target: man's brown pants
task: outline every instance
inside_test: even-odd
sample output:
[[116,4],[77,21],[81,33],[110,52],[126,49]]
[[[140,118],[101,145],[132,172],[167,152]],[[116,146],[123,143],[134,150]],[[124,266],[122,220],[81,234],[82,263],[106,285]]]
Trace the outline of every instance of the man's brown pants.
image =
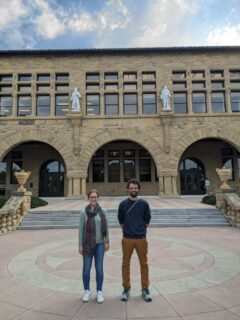
[[127,238],[123,237],[122,242],[122,248],[123,256],[122,265],[122,269],[123,287],[127,289],[131,289],[130,276],[130,262],[133,251],[136,250],[140,264],[141,270],[141,282],[142,288],[148,288],[149,284],[149,275],[147,259],[148,247],[148,243],[146,239],[147,238],[139,239],[135,239]]

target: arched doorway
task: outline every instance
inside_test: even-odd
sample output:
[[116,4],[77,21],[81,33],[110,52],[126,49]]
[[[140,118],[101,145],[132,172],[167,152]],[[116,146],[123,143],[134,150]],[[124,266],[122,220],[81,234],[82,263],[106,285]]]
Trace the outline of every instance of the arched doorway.
[[55,160],[49,160],[45,162],[44,162],[41,167],[39,173],[39,195],[43,197],[59,197],[64,196],[64,168],[63,164],[59,161]]
[[[67,195],[67,184],[63,182],[66,181],[66,166],[62,156],[60,154],[54,147],[46,143],[38,141],[29,141],[20,143],[9,150],[0,162],[0,194],[10,195],[12,191],[16,191],[17,187],[17,183],[14,172],[22,169],[26,171],[30,171],[31,175],[27,181],[26,186],[27,190],[31,191],[34,196],[62,196]],[[53,180],[59,179],[57,190],[56,187],[56,182],[54,182],[54,192],[49,192],[46,181],[48,180],[42,178],[47,176],[47,172],[43,169],[40,175],[41,168],[44,163],[46,167],[51,174]],[[45,187],[48,190],[44,190]]]
[[233,188],[240,189],[240,153],[231,143],[215,138],[208,138],[199,140],[190,145],[183,153],[179,161],[179,177],[177,183],[178,190],[180,194],[193,195],[204,193],[204,180],[206,177],[211,181],[210,192],[214,192],[220,187],[220,181],[215,169],[224,166],[232,169],[231,175],[229,178],[229,183]]
[[186,158],[181,162],[180,167],[180,174],[181,190],[181,194],[186,195],[193,195],[204,194],[205,192],[205,170],[203,164],[198,159],[190,158]]
[[155,163],[152,157],[148,151],[140,145],[131,141],[123,140],[116,140],[108,143],[100,147],[94,154],[90,162],[88,170],[87,189],[96,188],[100,190],[100,194],[109,196],[126,195],[126,184],[129,179],[133,178],[137,178],[140,182],[142,186],[142,190],[141,193],[145,195],[157,195],[159,190]]

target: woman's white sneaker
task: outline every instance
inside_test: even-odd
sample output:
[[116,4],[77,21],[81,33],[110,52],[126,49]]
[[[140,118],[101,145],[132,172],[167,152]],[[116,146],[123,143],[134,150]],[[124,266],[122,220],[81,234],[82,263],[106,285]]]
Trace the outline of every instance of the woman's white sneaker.
[[97,303],[103,303],[104,302],[104,298],[102,292],[103,291],[97,291]]
[[90,297],[90,291],[89,290],[85,290],[83,294],[82,301],[84,302],[88,302]]

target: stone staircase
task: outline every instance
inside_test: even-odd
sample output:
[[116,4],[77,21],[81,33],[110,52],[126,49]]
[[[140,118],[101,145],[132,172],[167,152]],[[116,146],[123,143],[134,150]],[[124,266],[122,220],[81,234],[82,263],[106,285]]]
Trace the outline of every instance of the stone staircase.
[[[229,227],[230,225],[222,214],[218,209],[210,207],[211,208],[188,208],[170,209],[166,208],[152,209],[152,217],[150,227]],[[79,211],[75,210],[53,211],[36,210],[29,212],[18,229],[27,230],[56,229],[73,229],[78,228],[79,220]],[[107,211],[109,227],[119,227],[117,219],[117,209],[108,209]]]

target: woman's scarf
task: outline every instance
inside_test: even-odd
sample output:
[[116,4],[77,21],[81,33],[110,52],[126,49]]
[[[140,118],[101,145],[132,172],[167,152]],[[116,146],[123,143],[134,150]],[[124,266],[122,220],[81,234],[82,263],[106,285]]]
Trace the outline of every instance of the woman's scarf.
[[101,207],[97,204],[92,211],[90,205],[86,206],[85,210],[87,217],[87,221],[85,227],[84,238],[83,247],[84,253],[89,254],[93,253],[94,250],[96,246],[96,231],[94,217],[98,214],[100,215],[101,221],[101,233],[104,238],[107,234],[107,223],[106,218],[103,212]]

